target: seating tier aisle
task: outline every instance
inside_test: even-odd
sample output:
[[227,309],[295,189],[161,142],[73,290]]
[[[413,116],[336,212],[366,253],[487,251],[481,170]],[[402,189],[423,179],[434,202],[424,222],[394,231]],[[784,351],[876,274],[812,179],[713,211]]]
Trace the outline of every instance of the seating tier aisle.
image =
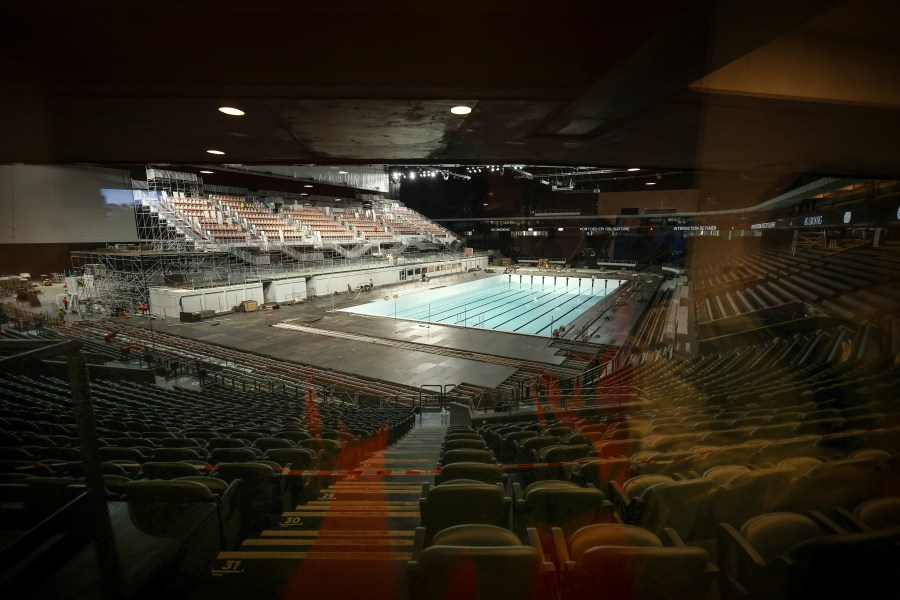
[[[406,568],[412,555],[415,531],[420,522],[419,501],[422,484],[433,480],[433,476],[412,473],[419,470],[430,471],[436,463],[444,429],[437,414],[424,413],[422,422],[389,448],[369,453],[360,465],[359,474],[339,475],[334,483],[321,491],[317,497],[284,513],[278,526],[263,531],[261,535],[247,540],[236,550],[219,553],[210,578],[197,597],[212,600],[247,598],[316,598],[321,600],[354,598],[395,599],[407,597]],[[387,470],[392,474],[376,474]]]

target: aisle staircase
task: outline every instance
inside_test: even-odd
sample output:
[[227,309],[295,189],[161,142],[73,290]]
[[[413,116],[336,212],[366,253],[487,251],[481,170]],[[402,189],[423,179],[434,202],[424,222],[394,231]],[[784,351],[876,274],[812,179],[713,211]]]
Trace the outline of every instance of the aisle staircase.
[[419,524],[419,500],[422,483],[433,482],[433,475],[417,472],[430,472],[437,463],[440,445],[445,433],[440,414],[426,412],[421,422],[399,441],[387,449],[370,453],[358,467],[362,474],[340,476],[332,485],[321,490],[317,498],[284,513],[277,528],[263,531],[260,536],[245,540],[237,550],[220,553],[212,568],[212,576],[197,596],[205,600],[251,598],[255,600],[313,598],[320,600],[357,598],[395,600],[407,598],[406,565],[412,554],[414,531]]

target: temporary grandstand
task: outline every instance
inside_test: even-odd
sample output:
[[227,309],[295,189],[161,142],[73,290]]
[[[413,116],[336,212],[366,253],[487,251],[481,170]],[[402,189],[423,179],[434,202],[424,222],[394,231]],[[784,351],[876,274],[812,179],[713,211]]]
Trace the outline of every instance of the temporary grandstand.
[[358,3],[108,3],[94,12],[77,3],[6,3],[0,17],[7,24],[0,168],[0,595],[27,600],[345,600],[791,600],[900,598],[900,90],[899,3],[882,0],[799,2],[461,2],[449,6],[424,2]]

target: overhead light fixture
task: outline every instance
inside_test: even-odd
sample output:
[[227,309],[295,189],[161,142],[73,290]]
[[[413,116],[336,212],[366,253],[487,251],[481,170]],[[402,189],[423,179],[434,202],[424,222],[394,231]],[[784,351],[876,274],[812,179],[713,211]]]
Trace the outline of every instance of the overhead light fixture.
[[202,171],[198,171],[202,174],[211,174],[214,172],[210,170],[200,170]]
[[532,232],[534,231],[533,227],[528,227],[527,231]]
[[471,107],[464,105],[459,105],[451,108],[450,110],[452,114],[459,115],[466,115],[472,112]]
[[219,111],[225,114],[233,116],[241,116],[245,115],[245,111],[233,107],[223,106],[218,108]]
[[557,231],[561,232],[565,230],[564,229],[563,227],[558,227]]
[[349,173],[347,172],[342,170],[337,173],[340,175],[346,175]]
[[314,186],[310,184],[304,184],[303,187],[306,188],[311,188]]
[[636,167],[632,167],[627,169],[628,172],[633,172],[640,171],[641,169]]
[[652,185],[656,185],[656,182],[646,182],[645,185],[652,186]]
[[413,171],[412,170],[409,174],[409,178],[411,179],[415,179],[416,175],[417,174]]
[[304,192],[299,195],[303,196],[308,196],[309,194],[305,192]]
[[483,206],[487,206],[490,204],[486,203],[483,203]]
[[212,149],[208,149],[206,152],[210,154],[217,155],[223,155],[226,153],[223,151]]

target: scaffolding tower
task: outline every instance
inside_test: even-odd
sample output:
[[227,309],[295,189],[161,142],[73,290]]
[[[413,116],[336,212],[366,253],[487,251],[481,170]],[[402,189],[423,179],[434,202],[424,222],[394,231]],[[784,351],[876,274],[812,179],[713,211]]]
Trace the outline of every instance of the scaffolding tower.
[[145,246],[118,245],[113,247],[92,251],[76,251],[72,253],[72,260],[77,276],[79,303],[85,312],[104,315],[135,314],[142,312],[138,307],[149,306],[149,289],[153,287],[203,287],[248,281],[257,276],[241,266],[235,256],[221,252],[185,252],[161,251]]

